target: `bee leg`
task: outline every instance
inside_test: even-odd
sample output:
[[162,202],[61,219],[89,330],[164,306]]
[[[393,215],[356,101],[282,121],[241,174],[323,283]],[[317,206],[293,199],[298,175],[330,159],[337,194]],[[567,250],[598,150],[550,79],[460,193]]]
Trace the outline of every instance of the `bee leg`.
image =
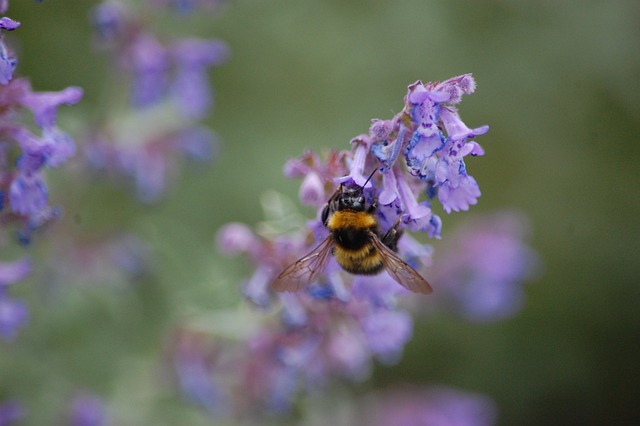
[[401,217],[399,216],[396,220],[393,226],[383,235],[381,239],[382,243],[388,247],[395,252],[397,252],[397,243],[402,234],[403,230],[397,230],[400,223]]

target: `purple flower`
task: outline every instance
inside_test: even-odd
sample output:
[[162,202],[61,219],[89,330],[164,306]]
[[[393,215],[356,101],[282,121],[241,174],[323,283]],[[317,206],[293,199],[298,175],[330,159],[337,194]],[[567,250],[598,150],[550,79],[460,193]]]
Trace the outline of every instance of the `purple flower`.
[[420,203],[417,201],[414,193],[405,179],[398,179],[398,187],[399,193],[404,209],[403,221],[408,224],[410,230],[415,231],[426,231],[429,226],[430,226],[432,213],[428,201]]
[[46,186],[39,173],[27,174],[19,173],[14,179],[10,186],[9,198],[12,210],[17,213],[29,217],[35,216],[43,210],[47,206],[48,198],[48,192]]
[[83,89],[78,87],[70,87],[58,92],[30,92],[25,95],[22,100],[22,104],[33,112],[34,119],[37,125],[43,129],[49,129],[54,127],[56,123],[57,108],[62,105],[73,105],[79,102],[83,95]]
[[[485,125],[474,129],[469,129],[461,120],[455,108],[451,107],[441,108],[440,117],[448,135],[448,143],[450,146],[449,156],[454,157],[458,156],[462,157],[466,155],[466,151],[463,151],[463,147],[466,143],[468,139],[472,139],[477,136],[482,135],[488,132],[489,127]],[[467,151],[473,155],[482,155],[484,151],[476,144]]]
[[25,326],[29,319],[29,312],[25,303],[19,300],[11,299],[6,296],[4,289],[0,288],[0,338],[6,341],[10,341],[15,338],[19,329]]
[[[10,18],[6,17],[2,17],[1,19],[0,17],[0,29],[4,29],[5,30],[10,31],[14,30],[20,26],[20,23],[15,21]],[[0,13],[4,13],[4,11],[0,11]]]
[[377,309],[370,312],[363,320],[363,331],[368,344],[372,351],[381,361],[392,364],[397,362],[401,355],[405,345],[409,342],[412,336],[413,324],[411,317],[406,312],[383,309]]
[[[345,184],[348,186],[354,184],[361,187],[364,187],[368,177],[364,175],[365,162],[366,162],[369,149],[369,139],[367,135],[362,135],[354,139],[350,142],[355,146],[355,151],[349,167],[349,175],[333,179],[336,183]],[[371,186],[371,184],[367,182],[367,186]]]
[[103,426],[107,424],[105,408],[102,400],[96,396],[86,392],[82,392],[75,396],[72,401],[70,408],[69,419],[69,424],[72,426]]
[[28,276],[31,270],[31,261],[26,257],[12,262],[0,262],[0,288],[14,283],[23,279]]
[[371,135],[374,140],[382,138],[380,142],[371,146],[371,151],[378,159],[382,163],[381,172],[386,175],[398,158],[402,150],[407,132],[407,127],[401,124],[396,138],[392,143],[387,142],[389,122],[382,122],[381,120],[377,120],[370,128]]
[[16,424],[24,418],[26,414],[26,412],[21,403],[16,400],[6,400],[0,403],[0,426],[10,426]]
[[125,25],[125,10],[123,5],[116,1],[105,1],[94,8],[91,14],[91,20],[99,39],[106,41],[111,41],[115,40],[122,35]]
[[327,202],[325,195],[324,185],[319,175],[315,172],[309,172],[302,181],[299,192],[299,197],[302,203],[307,205],[318,206]]
[[220,375],[229,372],[221,370],[220,374],[214,374],[219,360],[219,353],[217,344],[209,340],[201,333],[180,329],[174,338],[173,363],[178,382],[186,399],[202,407],[210,413],[215,414],[226,413],[231,401],[225,399]]
[[540,262],[536,253],[527,244],[528,225],[524,217],[514,213],[504,212],[490,216],[477,218],[459,229],[451,236],[448,244],[437,254],[434,263],[434,274],[439,287],[436,296],[441,302],[452,307],[467,319],[475,321],[495,321],[511,316],[520,309],[524,298],[523,284],[534,276],[539,269]]
[[56,127],[51,128],[46,128],[43,130],[42,141],[43,145],[50,148],[46,163],[50,167],[57,167],[74,155],[76,151],[75,145],[70,135],[62,131]]
[[169,82],[168,74],[170,67],[167,50],[155,37],[150,34],[139,34],[128,47],[124,61],[132,76],[131,99],[134,106],[141,108],[150,106],[158,102],[164,95]]
[[177,43],[172,49],[177,68],[175,80],[173,84],[173,91],[180,110],[185,116],[199,118],[208,112],[213,102],[213,95],[207,73],[209,67],[222,64],[229,55],[229,49],[224,43],[217,41],[190,39]]
[[444,210],[448,213],[455,211],[468,210],[470,205],[475,205],[479,196],[481,195],[480,190],[476,181],[473,177],[469,176],[462,172],[450,179],[449,182],[455,182],[455,184],[443,185],[438,192],[438,197],[443,206]]
[[[13,72],[17,63],[17,61],[12,54],[2,39],[0,39],[0,85],[6,86],[13,78]],[[20,26],[21,24],[7,17],[2,17],[0,20],[0,29],[11,31]],[[8,5],[7,2],[4,4],[0,4],[0,7],[7,9]]]
[[17,60],[13,56],[5,44],[3,40],[0,40],[0,85],[6,86],[13,78],[13,72],[17,64]]

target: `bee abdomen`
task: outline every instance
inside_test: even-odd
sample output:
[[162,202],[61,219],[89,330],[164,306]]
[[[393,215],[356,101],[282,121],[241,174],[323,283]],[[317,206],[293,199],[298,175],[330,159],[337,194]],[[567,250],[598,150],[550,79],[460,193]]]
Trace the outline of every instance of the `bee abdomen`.
[[373,275],[382,271],[383,265],[380,253],[370,244],[363,247],[359,250],[347,250],[344,248],[337,245],[334,248],[334,256],[341,267],[346,271],[354,274],[369,275]]

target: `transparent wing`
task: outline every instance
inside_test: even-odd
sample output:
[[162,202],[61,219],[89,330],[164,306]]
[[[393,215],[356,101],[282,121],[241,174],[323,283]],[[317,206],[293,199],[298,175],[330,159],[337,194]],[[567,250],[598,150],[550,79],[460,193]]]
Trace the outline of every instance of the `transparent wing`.
[[318,274],[325,269],[327,263],[334,244],[333,236],[329,235],[326,239],[321,242],[315,249],[285,269],[276,279],[272,284],[272,288],[276,291],[283,292],[295,292],[305,287],[314,281]]
[[433,290],[429,283],[412,267],[397,256],[397,254],[384,244],[374,232],[369,232],[372,242],[381,255],[382,262],[386,270],[391,276],[395,280],[404,287],[409,290],[417,293],[430,294]]

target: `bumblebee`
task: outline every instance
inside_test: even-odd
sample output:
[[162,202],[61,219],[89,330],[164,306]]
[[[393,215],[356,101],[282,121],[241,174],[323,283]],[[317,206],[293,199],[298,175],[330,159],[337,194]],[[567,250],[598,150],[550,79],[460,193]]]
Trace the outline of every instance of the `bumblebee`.
[[331,197],[323,209],[321,217],[323,224],[331,233],[315,249],[285,269],[272,284],[273,290],[290,292],[299,290],[313,282],[321,271],[325,269],[330,254],[334,256],[338,264],[347,272],[359,275],[374,275],[386,270],[394,280],[410,291],[427,294],[432,292],[431,286],[418,272],[396,255],[397,243],[403,231],[399,230],[400,217],[388,231],[382,233],[376,216],[377,202],[376,196],[368,207],[363,192],[373,173],[362,187],[349,188],[341,185]]

